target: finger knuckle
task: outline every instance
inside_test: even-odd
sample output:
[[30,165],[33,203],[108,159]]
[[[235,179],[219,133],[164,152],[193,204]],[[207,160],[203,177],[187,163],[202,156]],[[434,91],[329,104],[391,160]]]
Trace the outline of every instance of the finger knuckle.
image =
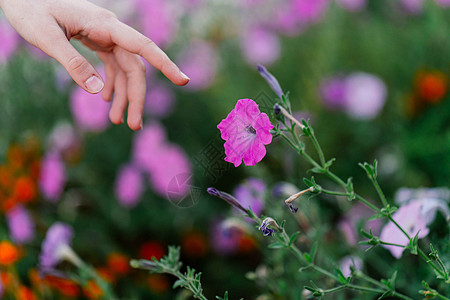
[[89,68],[89,64],[88,63],[80,54],[69,59],[68,64],[68,66],[69,70],[74,71],[82,72],[88,69]]

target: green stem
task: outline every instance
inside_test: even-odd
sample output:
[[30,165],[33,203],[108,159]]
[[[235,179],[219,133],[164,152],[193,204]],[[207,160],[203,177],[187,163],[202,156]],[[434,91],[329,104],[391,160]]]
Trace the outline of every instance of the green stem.
[[323,150],[322,150],[320,145],[313,131],[311,134],[311,139],[312,137],[313,144],[319,156],[320,161],[323,168],[325,168],[326,161],[324,155]]
[[376,179],[377,178],[371,178],[371,182],[372,181],[375,188],[382,202],[384,208],[388,206],[387,200],[381,188]]

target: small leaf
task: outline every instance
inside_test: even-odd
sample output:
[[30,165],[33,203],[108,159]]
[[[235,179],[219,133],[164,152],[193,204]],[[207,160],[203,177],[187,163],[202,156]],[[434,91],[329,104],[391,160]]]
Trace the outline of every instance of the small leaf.
[[314,261],[315,257],[317,253],[318,247],[318,242],[316,241],[311,248],[310,253],[311,260]]
[[292,245],[300,234],[300,232],[298,231],[294,233],[293,233],[290,238],[289,242],[289,246]]
[[278,242],[274,242],[274,243],[268,245],[268,248],[271,249],[278,249],[285,248],[286,246]]
[[178,279],[173,285],[173,289],[175,289],[179,287],[184,287],[187,283],[188,282],[183,279]]
[[312,261],[311,257],[309,253],[305,253],[304,256],[305,260],[310,263],[312,262]]

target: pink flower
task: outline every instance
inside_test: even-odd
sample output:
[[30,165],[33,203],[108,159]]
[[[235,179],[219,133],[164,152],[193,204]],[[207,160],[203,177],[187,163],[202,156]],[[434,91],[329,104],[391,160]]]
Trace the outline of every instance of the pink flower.
[[440,6],[446,8],[446,7],[450,7],[450,0],[435,0],[436,3]]
[[346,79],[345,85],[346,110],[349,115],[354,118],[357,119],[369,120],[375,118],[381,111],[386,101],[387,93],[387,89],[385,84],[381,79],[374,75],[361,72],[357,72],[349,75]]
[[418,14],[422,12],[423,8],[423,0],[402,0],[400,1],[403,8],[407,13],[414,14]]
[[23,205],[15,205],[12,209],[8,211],[6,215],[8,226],[10,231],[10,235],[13,241],[19,244],[27,243],[33,239],[35,231],[35,225],[29,213]]
[[293,13],[297,15],[301,23],[306,23],[308,24],[315,23],[321,20],[327,8],[328,8],[329,0],[293,0]]
[[6,62],[9,58],[14,52],[19,42],[19,37],[15,30],[13,29],[5,19],[0,19],[0,63]]
[[141,170],[149,172],[156,166],[161,163],[160,158],[160,154],[163,149],[165,149],[166,141],[166,134],[164,128],[158,123],[155,122],[151,124],[144,126],[144,129],[140,131],[135,135],[133,147],[133,163],[141,168]]
[[[242,206],[246,209],[250,207],[253,212],[258,216],[260,215],[265,206],[264,199],[264,195],[266,191],[266,184],[261,180],[257,178],[249,178],[243,183],[236,187],[233,193],[236,198]],[[236,208],[235,211],[241,212]]]
[[143,191],[143,184],[142,177],[140,172],[137,168],[132,165],[126,165],[121,167],[118,174],[115,185],[115,194],[120,204],[125,207],[131,208],[137,205],[139,201]]
[[[421,200],[417,201],[412,201],[407,204],[402,206],[394,213],[393,218],[412,238],[418,233],[418,239],[423,238],[428,235],[429,231],[427,227],[427,220],[421,212],[424,204]],[[405,235],[392,222],[388,222],[383,228],[381,232],[380,239],[385,242],[393,243],[408,246],[409,241]],[[393,256],[399,259],[402,255],[404,248],[400,247],[383,245],[383,247],[387,248]]]
[[143,32],[146,36],[150,37],[158,46],[164,48],[170,45],[173,41],[178,30],[178,17],[175,13],[174,7],[172,7],[170,1],[160,0],[137,0],[138,11],[140,16]]
[[150,115],[155,117],[162,118],[166,116],[171,113],[174,107],[175,97],[174,92],[170,88],[165,85],[158,83],[158,84],[150,88],[148,92],[146,97],[145,108],[145,112]]
[[254,64],[271,64],[279,58],[281,50],[280,49],[280,42],[276,34],[264,28],[258,27],[254,27],[256,28],[251,28],[242,36],[241,41],[241,45],[245,58],[249,63]]
[[191,79],[186,88],[193,90],[199,90],[208,88],[214,81],[216,76],[218,65],[218,57],[215,49],[208,43],[201,41],[196,41],[188,46],[177,60],[177,62],[180,67]]
[[217,127],[221,132],[222,139],[226,141],[224,146],[226,156],[225,161],[233,163],[237,168],[241,163],[243,159],[245,166],[252,166],[262,160],[266,153],[265,145],[271,144],[272,136],[270,132],[273,127],[268,117],[265,113],[261,113],[256,103],[250,99],[240,99],[237,103],[234,109],[228,115],[225,120],[224,118]]
[[101,93],[97,94],[91,94],[78,87],[76,87],[71,96],[71,108],[72,114],[77,125],[82,129],[86,131],[100,132],[106,129],[109,124],[109,115],[110,103],[103,100]]
[[58,201],[63,191],[66,180],[66,172],[64,164],[60,157],[58,153],[54,152],[49,152],[43,159],[41,163],[41,168],[39,178],[39,185],[41,190],[43,194],[49,201],[54,202]]
[[183,150],[177,146],[168,144],[157,156],[159,162],[154,165],[150,172],[150,181],[154,190],[160,195],[174,201],[181,199],[189,193],[191,185],[191,178],[192,172],[189,160]]

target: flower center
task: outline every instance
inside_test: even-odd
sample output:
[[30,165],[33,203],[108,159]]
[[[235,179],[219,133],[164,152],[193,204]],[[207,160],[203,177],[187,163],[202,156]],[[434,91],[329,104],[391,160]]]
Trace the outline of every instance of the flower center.
[[250,125],[248,125],[245,130],[247,130],[245,131],[252,134],[256,134],[256,130]]

